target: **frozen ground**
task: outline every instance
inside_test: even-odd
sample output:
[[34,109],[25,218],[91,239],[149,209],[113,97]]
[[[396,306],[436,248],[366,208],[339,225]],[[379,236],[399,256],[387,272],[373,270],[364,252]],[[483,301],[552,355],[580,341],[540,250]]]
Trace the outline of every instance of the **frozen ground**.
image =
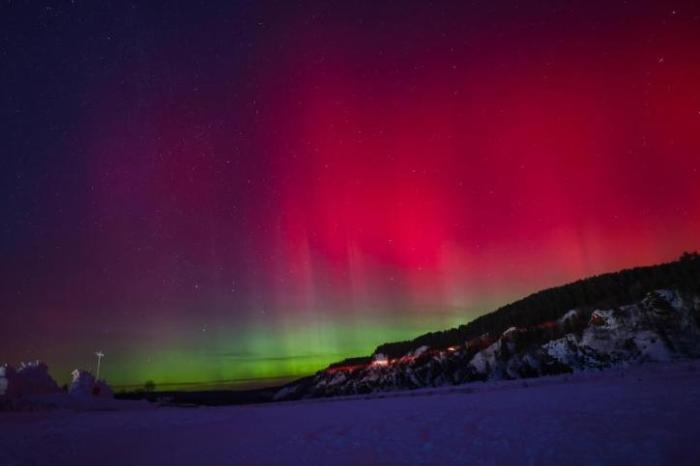
[[82,412],[64,411],[21,413],[0,413],[0,465],[287,465],[487,465],[516,464],[619,465],[700,464],[700,362],[681,362],[622,371],[521,381],[482,383],[439,389],[394,393],[370,398],[322,400],[217,408],[164,408]]

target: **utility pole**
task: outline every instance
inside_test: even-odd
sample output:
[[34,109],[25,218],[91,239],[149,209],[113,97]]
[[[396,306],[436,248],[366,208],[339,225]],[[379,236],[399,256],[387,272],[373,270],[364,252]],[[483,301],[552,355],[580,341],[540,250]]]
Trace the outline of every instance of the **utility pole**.
[[96,380],[99,380],[100,372],[101,360],[104,356],[105,355],[101,352],[103,351],[98,351],[94,354],[97,356],[97,363]]

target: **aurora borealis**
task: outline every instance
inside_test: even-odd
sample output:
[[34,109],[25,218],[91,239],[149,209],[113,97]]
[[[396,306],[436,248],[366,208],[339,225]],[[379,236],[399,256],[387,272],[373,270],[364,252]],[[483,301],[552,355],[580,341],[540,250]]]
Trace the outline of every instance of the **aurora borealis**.
[[170,2],[163,9],[136,2],[75,2],[4,2],[0,7],[0,59],[1,171],[0,362],[44,358],[60,381],[76,366],[92,368],[94,350],[104,350],[104,376],[115,384],[253,384],[308,374],[344,357],[368,354],[379,344],[461,324],[525,294],[596,273],[668,260],[700,246],[700,9],[698,2],[215,2]]

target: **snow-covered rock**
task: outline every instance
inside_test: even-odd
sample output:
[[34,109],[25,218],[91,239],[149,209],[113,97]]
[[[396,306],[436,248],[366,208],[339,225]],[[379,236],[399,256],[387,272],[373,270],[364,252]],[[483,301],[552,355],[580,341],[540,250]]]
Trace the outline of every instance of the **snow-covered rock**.
[[498,340],[487,348],[477,353],[470,362],[471,368],[479,374],[486,375],[491,372],[496,365],[496,361],[497,355],[500,351],[502,346],[501,340]]
[[8,398],[16,396],[15,393],[18,389],[16,378],[17,378],[16,371],[13,366],[6,364],[0,365],[0,398],[4,397],[8,397]]
[[57,384],[48,372],[48,366],[44,363],[40,361],[33,361],[31,362],[22,362],[18,369],[6,364],[0,367],[0,397],[7,399],[17,399],[26,396],[50,394],[59,392],[60,390]]
[[22,362],[17,370],[17,374],[20,380],[22,393],[24,395],[35,395],[55,393],[59,392],[60,390],[56,382],[48,373],[48,366],[39,360],[30,362]]
[[409,353],[412,357],[416,358],[419,357],[425,353],[430,349],[427,345],[422,345],[424,346],[421,346],[411,353]]
[[580,314],[578,310],[577,309],[573,309],[571,310],[570,310],[561,317],[558,321],[561,324],[565,324],[574,321],[579,318]]
[[111,389],[104,380],[95,380],[94,376],[89,372],[84,370],[76,369],[72,372],[73,379],[69,387],[69,395],[74,397],[87,398],[95,397],[108,398],[113,398],[113,393]]

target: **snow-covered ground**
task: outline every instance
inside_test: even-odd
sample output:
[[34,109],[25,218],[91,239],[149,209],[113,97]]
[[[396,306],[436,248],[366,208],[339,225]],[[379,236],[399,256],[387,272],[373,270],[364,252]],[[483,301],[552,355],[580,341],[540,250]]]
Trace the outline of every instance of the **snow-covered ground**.
[[631,369],[506,382],[476,383],[462,386],[374,395],[368,399],[359,397],[218,408],[164,408],[82,412],[66,411],[0,413],[0,465],[247,465],[436,465],[565,464],[569,465],[620,464],[651,465],[697,465],[700,459],[700,361],[650,365]]

